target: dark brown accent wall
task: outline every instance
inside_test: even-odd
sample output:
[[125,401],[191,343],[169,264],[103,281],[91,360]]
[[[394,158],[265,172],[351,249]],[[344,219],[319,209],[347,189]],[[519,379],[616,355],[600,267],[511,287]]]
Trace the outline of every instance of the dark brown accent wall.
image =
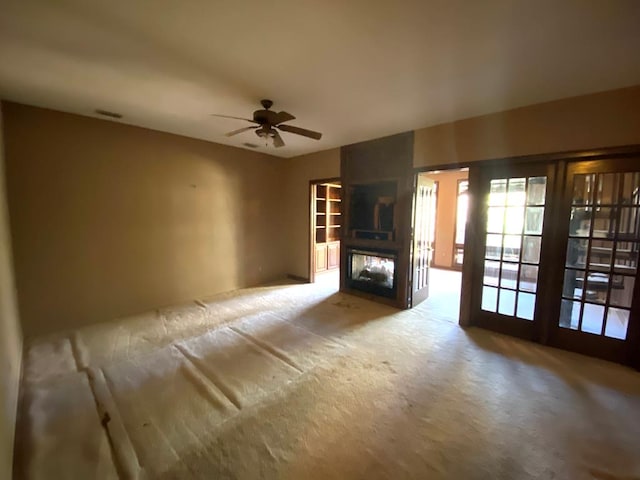
[[[412,166],[414,141],[414,132],[413,131],[346,146],[341,148],[341,175],[343,190],[343,233],[341,253],[341,290],[357,294],[361,292],[348,287],[347,282],[348,259],[347,254],[349,247],[370,250],[383,249],[394,252],[397,256],[396,272],[397,276],[397,293],[394,299],[384,299],[375,295],[365,295],[371,298],[403,308],[408,306],[410,233],[411,225],[411,213],[414,175]],[[394,211],[394,237],[387,240],[371,240],[355,238],[352,234],[356,222],[351,213],[352,191],[353,187],[359,185],[375,184],[382,181],[395,183],[397,193]]]

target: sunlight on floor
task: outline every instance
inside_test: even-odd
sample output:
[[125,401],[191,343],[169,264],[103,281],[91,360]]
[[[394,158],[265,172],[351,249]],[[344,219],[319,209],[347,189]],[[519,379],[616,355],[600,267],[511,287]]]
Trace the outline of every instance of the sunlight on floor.
[[624,367],[473,328],[462,330],[453,320],[457,315],[456,286],[460,273],[433,270],[432,297],[417,308],[403,311],[338,292],[337,285],[284,283],[236,291],[31,341],[26,347],[17,461],[20,478],[40,479],[61,478],[129,478],[180,479],[241,478],[329,480],[419,478],[450,479],[637,478],[640,473],[637,442],[640,437],[640,374]]
[[459,271],[440,269],[431,267],[429,270],[429,298],[415,308],[430,318],[434,318],[455,323],[459,321],[460,292],[461,288],[461,272]]

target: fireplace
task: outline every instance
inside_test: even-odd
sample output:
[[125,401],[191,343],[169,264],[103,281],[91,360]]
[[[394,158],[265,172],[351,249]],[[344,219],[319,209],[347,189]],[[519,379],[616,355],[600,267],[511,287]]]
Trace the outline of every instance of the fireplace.
[[348,287],[354,289],[393,299],[396,299],[397,287],[397,277],[396,270],[397,258],[397,253],[389,250],[366,250],[350,248],[347,251],[347,283]]

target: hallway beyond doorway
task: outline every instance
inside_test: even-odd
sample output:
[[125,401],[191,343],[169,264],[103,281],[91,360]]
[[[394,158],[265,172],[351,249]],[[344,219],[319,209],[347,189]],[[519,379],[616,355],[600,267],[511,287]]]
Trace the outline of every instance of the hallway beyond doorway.
[[431,267],[429,275],[429,283],[430,287],[429,296],[424,302],[414,308],[414,310],[428,314],[430,319],[439,319],[458,324],[459,316],[461,281],[462,274],[461,271],[442,269]]

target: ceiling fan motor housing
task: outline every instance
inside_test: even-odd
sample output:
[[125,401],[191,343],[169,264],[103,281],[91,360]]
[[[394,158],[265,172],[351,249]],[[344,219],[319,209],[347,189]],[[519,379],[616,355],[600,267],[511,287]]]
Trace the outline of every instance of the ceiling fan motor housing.
[[264,109],[262,110],[256,110],[253,114],[253,120],[261,125],[270,124],[275,124],[275,113],[269,110],[273,104],[272,100],[264,99],[260,101],[260,102]]
[[253,113],[253,120],[261,125],[271,124],[273,120],[274,112],[267,110],[258,110]]

